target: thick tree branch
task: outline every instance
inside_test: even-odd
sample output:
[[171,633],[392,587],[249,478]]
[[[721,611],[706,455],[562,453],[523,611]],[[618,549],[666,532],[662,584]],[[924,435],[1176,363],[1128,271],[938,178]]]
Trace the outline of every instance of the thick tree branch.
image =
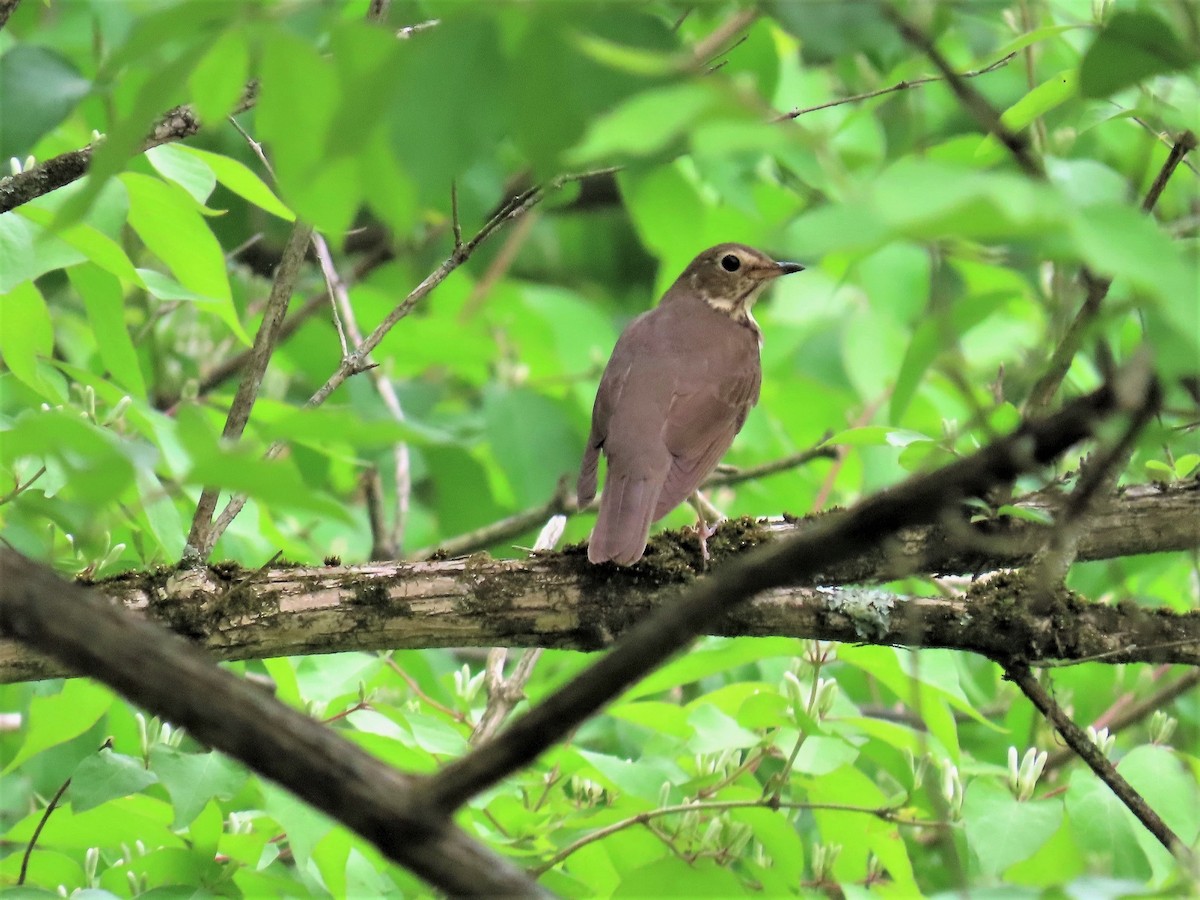
[[[113,602],[159,622],[203,645],[213,658],[228,660],[353,650],[384,650],[444,646],[540,646],[593,650],[606,645],[655,605],[672,600],[691,579],[695,541],[667,534],[654,539],[644,563],[623,576],[601,577],[578,550],[520,560],[494,560],[482,555],[412,564],[382,563],[350,567],[268,568],[254,574],[224,565],[182,573],[130,573],[101,583],[98,589]],[[1087,604],[1065,597],[1036,615],[1018,606],[1028,587],[1014,576],[980,582],[967,597],[902,599],[819,591],[811,587],[881,581],[896,573],[896,558],[904,561],[906,574],[975,574],[1026,565],[1049,537],[1050,527],[1018,519],[947,530],[938,526],[905,529],[855,559],[821,568],[804,587],[785,588],[712,625],[711,634],[774,635],[957,648],[991,654],[1013,633],[1031,662],[1101,658],[1105,661],[1200,663],[1200,613],[1182,617],[1134,607]],[[1101,503],[1089,515],[1078,544],[1079,561],[1200,548],[1200,479],[1168,488],[1146,486]],[[819,525],[824,517],[725,524],[709,543],[717,570],[752,546],[794,537]],[[49,677],[69,671],[12,642],[0,641],[0,683]],[[1052,515],[1062,499],[1036,495],[1018,506]]]
[[149,622],[137,620],[80,586],[66,583],[51,571],[6,549],[0,549],[0,630],[108,684],[141,707],[187,729],[198,740],[237,759],[342,822],[379,847],[387,857],[407,867],[441,891],[460,896],[544,896],[536,884],[502,858],[467,836],[446,818],[414,802],[413,778],[398,772],[322,725],[221,669],[197,649]]

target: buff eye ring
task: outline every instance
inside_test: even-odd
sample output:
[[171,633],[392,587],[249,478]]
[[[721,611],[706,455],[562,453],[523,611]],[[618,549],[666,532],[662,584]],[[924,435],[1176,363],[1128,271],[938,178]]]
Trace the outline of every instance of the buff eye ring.
[[735,272],[741,267],[741,261],[735,254],[726,254],[721,260],[721,265],[724,270],[728,272]]

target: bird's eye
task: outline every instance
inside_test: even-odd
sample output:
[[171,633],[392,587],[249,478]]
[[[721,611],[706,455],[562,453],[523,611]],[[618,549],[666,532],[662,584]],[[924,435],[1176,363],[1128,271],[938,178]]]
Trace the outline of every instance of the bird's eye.
[[741,264],[739,257],[733,254],[728,254],[721,258],[721,266],[728,272],[735,272],[740,268]]

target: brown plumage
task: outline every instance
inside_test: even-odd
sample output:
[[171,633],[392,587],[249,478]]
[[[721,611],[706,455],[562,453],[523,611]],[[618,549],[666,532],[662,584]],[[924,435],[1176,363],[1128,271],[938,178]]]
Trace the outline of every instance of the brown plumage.
[[578,503],[585,506],[595,496],[599,453],[602,449],[607,459],[607,473],[598,519],[591,535],[588,554],[593,564],[609,560],[629,566],[643,555],[651,523],[665,515],[697,489],[727,451],[759,395],[761,333],[751,314],[752,303],[772,279],[804,268],[794,263],[780,263],[745,245],[726,242],[699,254],[667,291],[657,307],[637,317],[620,336],[600,382],[577,487]]

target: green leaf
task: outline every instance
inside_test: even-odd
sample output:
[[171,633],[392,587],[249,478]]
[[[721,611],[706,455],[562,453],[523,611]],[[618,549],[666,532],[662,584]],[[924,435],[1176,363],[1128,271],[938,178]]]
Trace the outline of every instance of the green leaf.
[[595,121],[588,129],[584,139],[567,155],[571,164],[580,166],[598,162],[611,162],[626,158],[651,155],[665,149],[704,113],[719,102],[718,96],[705,84],[683,83],[638,94],[627,100],[611,112]]
[[128,172],[121,176],[130,197],[129,222],[147,247],[167,265],[185,288],[218,302],[214,308],[218,316],[237,334],[242,330],[233,303],[222,249],[198,210],[195,201],[179,187],[145,175]]
[[178,149],[186,154],[197,158],[206,164],[223,186],[249,202],[285,221],[294,221],[295,215],[253,171],[236,159],[189,146],[181,145]]
[[671,855],[627,872],[616,889],[610,896],[617,898],[675,897],[694,898],[708,897],[725,898],[745,895],[745,890],[736,875],[729,869],[707,859],[689,863],[677,856]]
[[[106,847],[119,848],[123,843],[133,848],[140,840],[145,847],[183,847],[185,841],[169,829],[172,812],[170,804],[145,794],[131,794],[108,802],[98,807],[77,813],[71,808],[58,808],[46,821],[38,839],[38,847],[61,847],[75,849],[81,854],[89,847],[97,846],[99,840]],[[37,809],[6,832],[5,839],[23,845],[31,839],[34,830],[43,819],[45,809]]]
[[102,360],[116,382],[138,398],[145,399],[147,394],[137,354],[125,323],[124,295],[119,279],[93,264],[85,264],[68,269],[70,282],[83,300]]
[[189,75],[188,84],[195,112],[202,123],[207,124],[217,123],[233,110],[243,93],[248,79],[249,57],[245,32],[235,27],[221,33]]
[[21,457],[54,458],[72,475],[69,481],[72,496],[98,506],[111,502],[123,492],[132,481],[133,468],[125,447],[112,431],[88,422],[72,411],[52,408],[30,410],[19,416],[0,441],[0,459],[10,462]]
[[141,760],[114,752],[107,748],[102,748],[97,754],[89,755],[78,765],[72,777],[70,796],[73,809],[76,813],[85,811],[110,800],[135,793],[158,781],[158,776],[145,768]]
[[1076,768],[1071,774],[1064,800],[1068,824],[1075,839],[1086,858],[1106,859],[1114,875],[1135,878],[1142,882],[1150,876],[1149,865],[1135,838],[1134,829],[1139,827],[1129,810],[1113,792],[1090,771]]
[[1169,828],[1176,833],[1185,845],[1193,845],[1200,834],[1200,784],[1195,773],[1190,771],[1180,755],[1165,746],[1148,744],[1134,748],[1118,763],[1118,771],[1158,814]]
[[79,251],[98,266],[125,281],[141,283],[130,259],[118,243],[98,229],[89,224],[79,223],[63,227],[55,224],[55,215],[51,210],[33,205],[26,205],[15,211],[15,213],[45,228],[39,235],[42,240],[58,239]]
[[316,491],[302,479],[294,463],[286,460],[264,460],[248,449],[239,448],[231,450],[219,450],[198,455],[186,479],[189,484],[224,488],[237,493],[244,493],[266,505],[292,510],[300,510],[334,518],[344,522],[349,520],[349,511],[332,494]]
[[150,771],[154,773],[170,795],[176,813],[172,828],[182,828],[190,824],[212,798],[228,799],[236,793],[247,778],[245,770],[216,752],[186,753],[158,744],[150,752]]
[[[1022,131],[1034,121],[1062,104],[1075,95],[1077,84],[1077,73],[1073,70],[1064,70],[1031,90],[1019,101],[1004,111],[1001,117],[1001,123],[1016,133]],[[1009,152],[994,135],[989,134],[981,141],[976,153],[976,158],[981,165],[995,164],[1004,158]]]
[[605,785],[608,789],[646,800],[658,799],[664,782],[681,783],[687,780],[687,776],[680,768],[667,758],[645,756],[636,761],[580,749],[565,750],[565,755],[576,754],[588,764],[580,773]]
[[621,699],[628,701],[695,682],[709,675],[728,672],[736,667],[775,656],[791,656],[799,652],[799,643],[796,639],[777,637],[745,641],[725,639],[711,639],[670,662],[630,688]]
[[758,735],[740,726],[737,721],[710,704],[700,702],[689,712],[688,721],[696,732],[686,745],[690,752],[702,754],[713,753],[728,749],[741,749],[756,746],[760,740]]
[[1059,829],[1063,816],[1063,803],[1058,799],[1020,802],[1003,785],[978,777],[967,786],[962,811],[968,844],[978,859],[982,870],[989,875],[999,874],[1016,862],[1026,859],[1038,850]]
[[54,335],[49,310],[42,295],[31,282],[24,282],[0,297],[0,351],[8,368],[23,382],[37,393],[50,399],[58,399],[39,371],[39,360],[50,356],[53,350]]
[[17,43],[0,56],[0,107],[4,112],[0,119],[0,158],[6,162],[11,157],[23,157],[31,152],[39,139],[60,124],[90,90],[90,82],[82,76],[75,64],[51,48],[29,43]]
[[146,151],[145,156],[159,174],[183,188],[199,204],[204,204],[214,189],[216,182],[216,178],[211,168],[180,145],[165,144]]
[[20,748],[0,774],[7,774],[38,753],[79,736],[89,729],[108,711],[114,700],[112,693],[88,680],[77,678],[64,681],[60,693],[36,696],[29,702],[29,726]]
[[1196,51],[1185,46],[1170,25],[1157,15],[1145,10],[1122,10],[1115,13],[1085,53],[1080,65],[1080,89],[1083,97],[1091,99],[1103,98],[1158,74],[1187,69],[1197,62]]
[[858,750],[841,738],[819,735],[807,735],[796,756],[793,766],[795,772],[816,776],[825,775],[853,762],[859,755]]
[[936,318],[927,318],[918,325],[907,348],[898,373],[889,409],[889,421],[899,422],[903,417],[924,375],[942,348],[943,338],[948,327],[946,323]]
[[[566,405],[528,388],[507,388],[497,385],[484,391],[484,407],[490,445],[513,487],[518,505],[527,506],[542,502],[553,495],[559,480],[575,472],[583,446],[583,436],[572,427],[570,412]],[[537,465],[530,465],[531,453],[536,455]]]
[[[1184,261],[1178,247],[1152,219],[1125,205],[1097,204],[1082,212],[1071,223],[1071,234],[1082,257],[1097,273],[1116,278],[1127,278],[1134,287],[1161,301],[1169,308],[1181,298],[1195,298],[1195,274]],[[1192,302],[1191,308],[1194,312],[1198,305]]]

